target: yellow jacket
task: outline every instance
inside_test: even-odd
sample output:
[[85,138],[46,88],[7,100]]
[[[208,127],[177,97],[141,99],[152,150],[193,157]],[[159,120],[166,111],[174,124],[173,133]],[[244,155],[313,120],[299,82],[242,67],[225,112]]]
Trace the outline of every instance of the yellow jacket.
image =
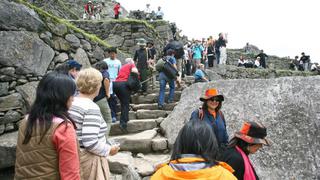
[[[232,173],[234,170],[227,164],[223,162],[219,162],[219,164],[208,168],[191,171],[177,171],[167,164],[163,165],[160,169],[159,168],[151,178],[151,180],[184,180],[188,179],[199,180],[237,180],[237,179]],[[180,163],[184,163],[189,164],[197,162],[205,162],[205,160],[201,158],[193,157],[190,157],[186,158],[182,158],[177,161],[177,160],[172,161],[169,163],[177,164],[178,162]]]

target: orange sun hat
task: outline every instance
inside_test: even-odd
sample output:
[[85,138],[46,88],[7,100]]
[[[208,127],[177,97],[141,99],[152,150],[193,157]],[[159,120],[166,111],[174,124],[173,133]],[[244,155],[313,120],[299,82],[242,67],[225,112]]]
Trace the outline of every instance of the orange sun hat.
[[242,127],[240,131],[236,132],[234,136],[239,138],[248,143],[255,144],[263,144],[268,146],[270,145],[270,141],[265,138],[267,135],[267,129],[261,124],[257,122],[245,122]]
[[216,88],[210,88],[212,89],[208,89],[205,91],[205,95],[201,97],[200,96],[200,101],[206,101],[211,98],[214,97],[219,97],[221,101],[224,101],[224,96],[221,94],[219,92]]

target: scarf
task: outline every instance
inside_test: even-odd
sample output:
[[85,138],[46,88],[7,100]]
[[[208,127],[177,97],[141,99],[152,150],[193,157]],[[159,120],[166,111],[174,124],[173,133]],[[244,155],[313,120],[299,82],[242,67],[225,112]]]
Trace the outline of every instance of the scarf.
[[245,170],[243,178],[245,180],[256,180],[256,179],[253,168],[252,167],[251,163],[247,155],[237,146],[235,146],[236,150],[240,153],[244,161]]

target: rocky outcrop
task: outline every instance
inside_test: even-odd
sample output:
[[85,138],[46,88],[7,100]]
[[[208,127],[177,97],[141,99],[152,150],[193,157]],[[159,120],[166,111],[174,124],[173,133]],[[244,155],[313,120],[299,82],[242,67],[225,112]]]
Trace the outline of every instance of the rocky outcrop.
[[204,93],[205,89],[215,87],[219,89],[225,97],[222,109],[225,115],[228,131],[231,138],[234,132],[240,128],[243,121],[248,120],[258,121],[264,124],[268,129],[268,138],[273,142],[271,147],[266,148],[252,157],[258,173],[263,179],[315,179],[319,178],[320,144],[318,139],[320,138],[319,124],[320,118],[320,97],[318,93],[320,89],[320,76],[313,77],[288,77],[264,80],[256,79],[220,80],[214,82],[206,83],[198,83],[191,86],[183,91],[181,100],[174,110],[161,124],[161,125],[171,146],[173,144],[178,132],[185,122],[188,121],[192,111],[201,105],[199,97]]
[[42,20],[40,18],[35,12],[35,11],[22,5],[12,2],[6,1],[8,0],[4,0],[0,2],[0,29],[9,30],[25,30],[29,31],[38,32],[43,29],[44,29],[44,24]]
[[318,74],[316,72],[302,71],[283,70],[275,69],[265,69],[249,68],[239,67],[228,65],[219,65],[212,68],[206,69],[206,72],[208,76],[211,81],[222,79],[266,79],[282,77],[291,76],[314,76]]

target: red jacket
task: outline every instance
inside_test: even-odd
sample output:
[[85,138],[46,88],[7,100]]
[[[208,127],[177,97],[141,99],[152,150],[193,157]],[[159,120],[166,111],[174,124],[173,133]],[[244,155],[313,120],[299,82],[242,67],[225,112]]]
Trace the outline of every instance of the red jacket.
[[86,4],[84,8],[85,8],[85,12],[89,14],[89,15],[93,15],[94,11],[94,6],[95,5],[91,4],[92,5]]
[[114,9],[114,14],[117,15],[120,13],[120,6],[121,5],[117,4],[115,5],[113,11]]

